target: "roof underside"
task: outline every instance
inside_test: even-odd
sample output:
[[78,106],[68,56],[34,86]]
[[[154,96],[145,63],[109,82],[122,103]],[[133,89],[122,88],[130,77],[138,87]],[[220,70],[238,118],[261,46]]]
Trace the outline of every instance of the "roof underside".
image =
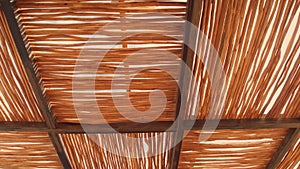
[[[205,0],[115,0],[0,0],[0,56],[0,150],[1,168],[143,168],[147,169],[156,168],[186,169],[192,168],[299,168],[300,162],[300,66],[300,0],[270,0]],[[207,37],[217,53],[226,78],[219,77],[218,61],[214,57],[208,41],[198,41],[201,32]],[[186,75],[182,70],[180,60],[184,61],[191,70],[195,79],[183,83],[186,79]],[[201,30],[195,35],[186,30],[185,19]],[[93,64],[97,58],[105,53],[103,58],[93,73],[85,63]],[[206,120],[219,123],[215,131],[213,125],[203,129]],[[194,41],[195,53],[182,42]],[[113,153],[98,145],[105,145],[114,149]],[[178,88],[188,96],[180,98]],[[125,138],[137,138],[137,142],[128,142]],[[109,123],[117,131],[112,131],[104,123]],[[223,108],[217,101],[224,96]],[[205,141],[200,139],[200,135],[209,136]],[[220,95],[213,92],[216,88],[222,91]],[[136,56],[133,60],[125,61],[131,55]],[[99,118],[99,112],[93,110],[100,110],[104,118]],[[84,79],[74,84],[75,78]],[[81,96],[75,103],[74,96]],[[180,106],[185,111],[180,115]],[[225,88],[221,83],[222,79],[226,84]],[[81,127],[80,122],[88,125]],[[88,55],[84,55],[84,51],[89,51]],[[171,55],[177,59],[170,60]],[[95,89],[87,90],[94,85]],[[117,104],[114,99],[120,100]],[[112,87],[112,83],[118,84]]]

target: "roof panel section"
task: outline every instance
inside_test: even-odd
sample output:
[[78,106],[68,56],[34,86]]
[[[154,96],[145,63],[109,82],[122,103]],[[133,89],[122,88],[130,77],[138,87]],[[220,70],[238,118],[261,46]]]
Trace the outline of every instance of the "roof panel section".
[[[186,118],[191,119],[195,118],[202,119],[208,118],[213,119],[222,118],[229,119],[268,118],[299,118],[300,114],[299,110],[300,100],[298,96],[300,95],[299,85],[300,79],[299,59],[300,49],[300,33],[299,18],[300,10],[298,1],[290,1],[282,0],[278,1],[266,0],[252,0],[244,1],[234,0],[230,1],[218,0],[213,1],[194,1],[198,6],[193,12],[193,16],[196,17],[196,24],[204,35],[209,39],[209,43],[199,43],[198,56],[194,58],[195,62],[193,69],[197,78],[197,82],[192,85],[189,102],[192,109],[187,112]],[[218,105],[215,101],[214,96],[219,97],[218,92],[222,90],[221,76],[218,72],[224,72],[227,86],[224,86],[225,100],[223,110],[217,109]],[[217,69],[217,63],[213,56],[213,48],[218,52],[222,67]],[[209,114],[209,111],[215,108],[216,110]],[[205,69],[203,62],[207,63]],[[210,75],[207,70],[212,72]]]
[[33,132],[9,132],[5,133],[1,132],[0,135],[0,158],[1,162],[0,164],[0,168],[63,168],[56,153],[47,133]]
[[195,168],[264,168],[268,163],[274,153],[284,137],[287,131],[286,129],[259,129],[257,130],[218,130],[213,132],[205,131],[201,134],[212,134],[211,137],[204,141],[200,142],[199,138],[201,131],[190,131],[183,141],[180,157],[179,166],[180,169]]
[[[74,108],[73,93],[78,94],[81,98],[78,104],[87,107],[96,107],[91,105],[91,93],[95,92],[97,102],[99,109],[108,122],[118,122],[129,121],[119,113],[120,108],[125,113],[135,110],[142,112],[153,108],[145,114],[144,119],[153,118],[153,114],[160,111],[160,105],[151,107],[148,94],[159,89],[166,95],[154,95],[155,100],[166,98],[166,104],[161,116],[156,120],[163,121],[173,120],[175,109],[179,68],[179,62],[175,59],[171,60],[166,59],[166,55],[163,51],[169,52],[168,55],[175,55],[178,59],[181,55],[183,32],[183,21],[185,14],[186,2],[178,1],[103,1],[78,0],[62,1],[30,1],[18,1],[14,3],[18,20],[24,31],[28,43],[32,52],[32,58],[36,66],[36,72],[41,78],[52,110],[57,118],[58,122],[79,122]],[[85,67],[79,63],[88,57],[79,57],[83,49],[93,51],[94,54],[89,55],[89,60],[97,58],[103,51],[109,50],[94,73],[80,68],[80,74],[74,75],[75,65]],[[86,80],[78,84],[82,90],[72,90],[74,77],[95,78],[95,88],[91,90],[85,89],[94,84]],[[90,120],[86,123],[104,123],[98,118],[94,118],[96,112],[90,111],[83,115]],[[124,62],[124,59],[133,54],[137,58],[135,62]],[[160,68],[165,68],[173,73],[173,78]],[[109,29],[100,31],[113,22],[119,23],[108,27]],[[116,87],[112,88],[112,79],[118,82]],[[125,82],[131,80],[129,87],[124,89]],[[134,109],[128,109],[128,102],[122,102],[127,99]],[[115,103],[112,97],[117,97],[121,102]],[[155,13],[160,16],[153,16],[148,13]],[[141,68],[145,70],[134,73]]]
[[[84,134],[64,134],[60,136],[64,144],[67,153],[73,168],[94,168],[105,169],[109,168],[113,169],[126,168],[139,168],[143,169],[152,168],[164,169],[170,167],[170,163],[171,151],[167,150],[167,145],[172,145],[173,143],[174,133],[137,133],[115,134],[94,134],[90,135]],[[104,149],[98,145],[103,146],[105,144],[112,147]],[[150,155],[156,152],[161,152],[162,153],[151,157]],[[139,140],[131,142],[129,138],[135,138]],[[134,156],[138,158],[130,158]],[[123,153],[123,156],[119,155]],[[156,138],[158,139],[151,139]]]
[[0,121],[43,121],[43,118],[41,114],[37,105],[37,102],[34,96],[32,89],[28,80],[23,66],[14,43],[10,32],[3,12],[0,7],[0,41],[1,45],[0,52],[0,92]]

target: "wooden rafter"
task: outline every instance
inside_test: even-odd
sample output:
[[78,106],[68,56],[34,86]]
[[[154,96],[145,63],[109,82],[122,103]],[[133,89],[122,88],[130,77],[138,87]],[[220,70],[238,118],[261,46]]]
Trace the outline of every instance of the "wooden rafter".
[[297,128],[290,128],[284,139],[280,145],[279,146],[277,150],[273,155],[271,159],[266,167],[266,169],[273,169],[277,167],[277,166],[281,161],[292,145],[292,144],[297,137],[300,132],[300,128],[299,127]]
[[[235,130],[240,129],[250,129],[277,128],[299,128],[300,126],[300,120],[299,118],[295,118],[293,119],[223,119],[219,121],[217,129],[231,129]],[[210,128],[209,124],[214,124],[217,122],[211,122],[203,120],[198,120],[194,122],[187,120],[184,124],[184,128],[189,128],[193,123],[193,128],[192,126],[191,130],[201,130],[203,127],[205,122],[207,122],[206,125],[206,129],[209,130]]]
[[[180,75],[179,84],[179,88],[181,89],[178,93],[177,101],[176,106],[176,118],[178,119],[177,130],[175,134],[175,144],[176,144],[172,150],[171,163],[170,168],[173,169],[177,169],[180,156],[180,153],[182,142],[184,130],[182,126],[183,124],[183,118],[181,114],[179,113],[180,111],[180,105],[185,107],[187,99],[185,98],[181,98],[180,95],[180,91],[182,96],[187,96],[188,90],[188,86],[183,86],[187,84],[185,80],[186,79],[184,70],[181,70]],[[199,12],[200,6],[200,1],[196,0],[189,0],[187,4],[186,11],[186,20],[190,22],[195,25],[197,25],[199,21],[197,18],[198,14],[196,13]],[[192,67],[193,57],[193,52],[185,45],[183,45],[182,59],[186,64],[187,66],[191,68]],[[191,36],[189,33],[189,28],[185,28],[184,41],[185,43],[189,43],[189,36]],[[183,103],[180,102],[183,101]]]
[[[160,121],[148,123],[147,124],[130,122],[123,122],[110,124],[110,127],[100,124],[91,124],[83,126],[77,123],[57,123],[56,128],[52,129],[48,128],[43,122],[6,122],[2,121],[0,124],[0,131],[26,131],[49,132],[53,132],[62,134],[67,133],[71,134],[82,133],[112,133],[117,132],[121,133],[154,132],[163,132],[167,130],[172,132],[176,132],[175,126],[172,127],[173,121]],[[220,120],[216,130],[231,129],[231,130],[248,129],[256,129],[289,128],[300,128],[300,119],[232,119],[228,120],[224,119]],[[203,120],[198,120],[194,121],[188,120],[184,120],[182,123],[182,129],[185,130],[189,129],[193,130],[210,130],[209,126],[204,129],[203,128],[206,121],[209,124],[209,121]],[[211,124],[214,124],[213,120]]]

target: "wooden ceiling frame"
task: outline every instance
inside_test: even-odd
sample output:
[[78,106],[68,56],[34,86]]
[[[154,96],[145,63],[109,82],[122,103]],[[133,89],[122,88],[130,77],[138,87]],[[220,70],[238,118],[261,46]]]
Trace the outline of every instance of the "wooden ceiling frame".
[[[111,124],[114,131],[102,125],[92,124],[85,126],[84,130],[80,124],[64,123],[57,123],[53,112],[51,112],[44,94],[44,90],[40,84],[40,82],[35,73],[34,68],[24,43],[18,23],[15,17],[15,14],[9,0],[0,0],[0,4],[3,10],[9,27],[15,44],[26,73],[29,80],[38,103],[39,107],[46,122],[0,122],[0,131],[32,131],[47,132],[58,155],[64,168],[71,168],[71,166],[58,134],[74,133],[111,133],[118,132],[122,133],[145,132],[164,132],[172,126],[173,122],[171,121],[159,121],[146,124],[128,122]],[[300,118],[294,119],[242,119],[222,120],[221,119],[217,129],[251,129],[274,128],[289,128],[288,132],[281,144],[278,148],[266,168],[275,168],[283,158],[300,132]],[[206,120],[196,120],[195,122],[190,120],[183,120],[183,117],[179,113],[181,100],[185,101],[185,98],[181,98],[178,93],[176,108],[176,118],[178,118],[178,123],[170,131],[175,132],[175,139],[179,142],[172,150],[171,169],[176,169],[178,166],[184,130],[190,128],[193,130],[201,130]],[[199,8],[199,0],[188,0],[186,19],[192,23],[198,26],[200,13]],[[183,60],[187,65],[191,65],[193,56],[186,45],[183,48]],[[179,83],[180,89],[184,89],[183,82],[185,80],[184,76],[184,72],[181,71]],[[189,35],[185,34],[185,40]],[[186,92],[188,91],[181,90],[181,92]]]

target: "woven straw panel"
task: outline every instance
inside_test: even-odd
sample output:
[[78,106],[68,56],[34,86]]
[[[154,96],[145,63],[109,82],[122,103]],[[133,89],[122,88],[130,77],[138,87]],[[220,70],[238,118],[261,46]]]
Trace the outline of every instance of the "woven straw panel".
[[0,52],[0,121],[43,121],[43,119],[38,108],[37,103],[26,75],[16,48],[11,35],[5,18],[2,10],[0,7],[0,47],[1,45]]
[[286,129],[259,129],[257,130],[218,130],[213,133],[209,139],[203,142],[199,143],[199,135],[201,131],[190,131],[183,141],[180,157],[179,165],[179,169],[201,168],[264,168],[269,161],[284,137],[287,131]]
[[[299,67],[300,61],[300,19],[299,15],[300,11],[300,1],[296,0],[275,0],[249,0],[245,1],[235,0],[207,0],[205,1],[199,1],[200,5],[200,29],[207,36],[218,52],[226,74],[227,88],[225,92],[227,94],[223,110],[221,116],[217,116],[217,113],[207,118],[223,118],[227,119],[246,118],[300,118],[300,84],[300,71]],[[186,118],[188,119],[192,118],[205,119],[208,115],[212,98],[211,81],[204,69],[200,57],[196,57],[193,70],[198,78],[197,83],[193,85],[190,95],[194,96],[198,94],[201,100],[195,102],[200,105],[197,111],[188,111]],[[202,43],[203,48],[199,49],[199,56],[205,56],[209,54]],[[216,63],[212,59],[208,59],[208,65],[212,65],[211,70]],[[193,102],[196,98],[192,96],[189,102]],[[220,85],[215,83],[214,86]]]
[[33,132],[9,132],[7,133],[0,133],[0,158],[1,162],[0,164],[0,168],[25,168],[23,169],[32,168],[63,168],[51,142],[47,133]]
[[[179,72],[179,62],[165,60],[162,55],[157,55],[162,50],[171,52],[180,58],[181,54],[181,41],[183,34],[183,23],[168,17],[160,18],[159,22],[151,17],[128,17],[133,14],[145,14],[148,12],[154,12],[164,14],[171,14],[183,18],[185,17],[186,2],[170,1],[161,2],[151,1],[112,1],[68,0],[70,1],[34,0],[20,1],[14,3],[19,22],[22,26],[33,55],[33,59],[36,64],[36,70],[41,78],[51,105],[51,109],[57,117],[58,122],[78,122],[72,98],[72,84],[73,72],[76,61],[84,45],[95,32],[113,20],[120,19],[127,23],[127,27],[115,27],[114,30],[105,32],[105,36],[97,36],[95,43],[85,46],[92,50],[108,48],[107,44],[115,41],[127,32],[133,32],[138,34],[125,39],[108,52],[98,69],[96,80],[96,95],[99,108],[108,122],[114,122],[129,121],[120,115],[112,99],[112,92],[125,99],[125,94],[128,93],[132,104],[138,111],[144,111],[150,109],[149,94],[152,90],[160,89],[165,93],[167,100],[166,108],[158,120],[163,121],[168,121],[174,119],[175,104],[177,89],[177,85],[176,81],[178,77],[172,78],[166,73],[160,70],[156,70],[155,66],[164,66],[175,72]],[[135,68],[130,65],[124,65],[123,60],[126,56],[145,49],[156,49],[156,55],[152,57],[156,62],[146,60],[142,63],[138,62],[134,64],[148,69],[135,76],[132,72]],[[111,91],[111,82],[113,77],[121,83],[125,80],[132,80],[129,90],[117,90]],[[83,100],[83,105],[89,107],[90,91],[80,93]],[[87,118],[92,117],[89,123],[101,123],[103,121],[92,118],[94,112],[90,112],[86,114]],[[116,75],[115,72],[117,67],[122,68],[122,74]],[[145,29],[153,31],[153,34],[143,34]],[[141,52],[138,56],[142,58],[150,54]],[[89,83],[83,82],[80,87],[90,86]],[[179,38],[179,40],[170,38],[171,35]],[[86,74],[86,78],[91,77],[91,74]],[[143,24],[147,20],[148,26]],[[95,53],[93,57],[98,57]]]
[[[61,139],[62,139],[69,159],[73,168],[89,168],[108,169],[106,168],[115,169],[120,169],[135,168],[144,169],[151,168],[162,169],[169,168],[171,153],[171,151],[167,151],[166,145],[172,145],[173,143],[174,134],[170,133],[134,133],[130,134],[126,133],[121,135],[134,138],[140,138],[137,144],[132,144],[128,142],[124,143],[126,141],[120,134],[105,134],[91,135],[97,139],[91,140],[88,135],[84,134],[65,134],[61,135]],[[126,155],[129,155],[129,153],[138,153],[147,154],[154,153],[159,151],[163,153],[155,156],[149,157],[141,155],[140,158],[135,158],[123,157],[116,154],[123,152],[127,152]],[[107,141],[108,145],[113,147],[115,154],[111,153],[98,146],[98,145],[105,144],[104,141]],[[161,134],[158,137],[159,140],[152,141],[144,141],[148,139],[146,138],[152,137]],[[148,146],[148,153],[145,147],[145,142]],[[124,144],[127,146],[123,147]]]
[[300,167],[300,133],[297,140],[296,138],[294,142],[287,153],[281,162],[277,167],[277,168],[282,169],[295,169]]

